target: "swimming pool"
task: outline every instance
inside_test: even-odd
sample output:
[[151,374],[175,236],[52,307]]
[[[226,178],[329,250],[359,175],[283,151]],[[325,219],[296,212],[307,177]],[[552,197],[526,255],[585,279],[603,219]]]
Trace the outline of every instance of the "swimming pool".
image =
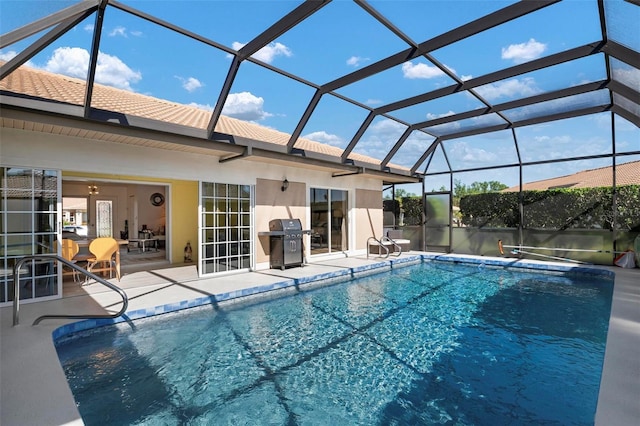
[[547,274],[437,262],[427,262],[356,280],[277,299],[243,305],[205,307],[95,330],[57,342],[58,352],[85,424],[416,424],[513,424],[534,423],[593,424],[613,288],[612,279],[578,274]]

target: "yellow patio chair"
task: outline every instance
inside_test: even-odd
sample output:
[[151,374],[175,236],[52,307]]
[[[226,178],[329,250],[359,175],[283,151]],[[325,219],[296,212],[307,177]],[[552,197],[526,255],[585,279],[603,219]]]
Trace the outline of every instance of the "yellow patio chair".
[[[121,277],[120,270],[120,261],[119,244],[114,238],[106,237],[93,239],[89,246],[89,250],[93,257],[88,259],[88,265],[87,270],[93,273],[98,272],[104,272],[109,271],[111,279],[112,277],[112,273],[115,269],[116,276],[119,282]],[[97,268],[95,267],[99,264],[103,265]]]
[[[69,239],[62,239],[62,257],[66,260],[72,263],[77,263],[77,259],[73,259],[79,253],[79,247],[76,241]],[[78,274],[76,270],[72,269],[72,273],[74,281],[78,281]],[[64,272],[64,266],[63,269]]]

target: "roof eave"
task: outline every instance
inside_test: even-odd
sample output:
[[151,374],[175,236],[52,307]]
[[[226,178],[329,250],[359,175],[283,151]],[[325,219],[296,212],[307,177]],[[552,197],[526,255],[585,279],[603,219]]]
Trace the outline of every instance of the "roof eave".
[[[287,146],[275,144],[229,134],[215,133],[212,139],[207,139],[207,130],[109,111],[92,109],[89,118],[83,118],[83,106],[32,99],[3,93],[0,96],[0,117],[53,126],[84,130],[104,134],[158,141],[177,147],[205,150],[224,161],[235,158],[254,159],[262,159],[286,165],[299,167],[303,165],[335,173],[346,172],[357,172],[363,167],[353,164],[344,164],[340,162],[340,157],[308,151],[287,153]],[[415,178],[399,173],[381,172],[373,173],[369,168],[366,174],[391,182],[401,181],[416,182]]]

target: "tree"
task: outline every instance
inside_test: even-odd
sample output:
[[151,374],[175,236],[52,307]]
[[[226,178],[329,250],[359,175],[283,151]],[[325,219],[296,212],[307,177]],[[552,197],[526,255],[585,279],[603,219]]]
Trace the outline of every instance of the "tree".
[[[395,189],[395,198],[396,200],[400,200],[405,197],[417,197],[417,195],[412,193],[410,193],[404,189],[400,188],[399,189]],[[390,196],[391,192],[387,192],[384,197],[383,199],[390,199]]]
[[453,203],[455,206],[459,206],[460,198],[468,195],[484,193],[498,192],[504,189],[508,188],[508,186],[500,182],[496,181],[474,182],[468,186],[464,184],[459,180],[454,180]]

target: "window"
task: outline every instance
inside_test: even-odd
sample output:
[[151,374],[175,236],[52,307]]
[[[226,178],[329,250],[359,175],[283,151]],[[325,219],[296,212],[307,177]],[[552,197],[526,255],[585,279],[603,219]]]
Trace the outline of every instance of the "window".
[[112,227],[113,219],[113,208],[111,200],[96,200],[96,213],[97,233],[97,237],[113,237],[113,225]]

